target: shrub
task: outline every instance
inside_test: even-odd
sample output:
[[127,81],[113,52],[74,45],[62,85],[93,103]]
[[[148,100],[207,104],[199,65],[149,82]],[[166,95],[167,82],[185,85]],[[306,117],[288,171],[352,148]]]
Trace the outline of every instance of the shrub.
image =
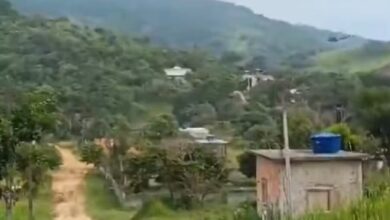
[[172,212],[168,207],[166,207],[164,203],[163,203],[159,200],[151,200],[147,202],[142,206],[142,207],[132,219],[133,220],[139,220],[146,219],[154,217],[168,217],[172,216],[173,213]]
[[244,154],[239,155],[237,159],[239,163],[239,169],[243,174],[249,178],[253,178],[256,177],[256,156],[249,152],[242,153]]

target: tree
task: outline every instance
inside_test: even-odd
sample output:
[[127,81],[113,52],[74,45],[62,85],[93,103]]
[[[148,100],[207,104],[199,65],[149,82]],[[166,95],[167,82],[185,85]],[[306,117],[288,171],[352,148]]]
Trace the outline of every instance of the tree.
[[275,120],[266,112],[254,111],[250,111],[243,114],[239,119],[234,121],[236,128],[237,134],[242,136],[247,140],[251,142],[251,148],[259,148],[270,149],[278,147],[278,140],[279,130]]
[[279,132],[276,125],[254,125],[254,126],[250,128],[247,132],[245,132],[243,137],[247,140],[251,142],[250,147],[260,149],[258,148],[265,149],[274,149],[278,148],[279,145],[280,147],[278,136]]
[[242,173],[249,178],[253,178],[256,177],[256,157],[253,153],[247,152],[245,152],[237,157],[237,159],[239,163],[239,169],[241,173]]
[[157,177],[157,180],[164,184],[169,191],[172,201],[177,204],[183,205],[189,209],[194,205],[202,205],[206,196],[213,192],[220,190],[227,177],[227,170],[224,166],[224,162],[211,153],[198,148],[188,148],[187,150],[175,151],[164,150],[156,148],[148,148],[138,152],[128,154],[125,159],[124,168],[124,175],[126,175],[129,181],[125,188],[132,193],[136,193],[145,190],[148,186],[148,180]]
[[173,115],[166,114],[164,114],[159,116],[152,119],[145,132],[145,136],[150,139],[155,141],[159,141],[163,139],[163,138],[172,137],[176,135],[178,131],[178,125],[176,120]]
[[248,131],[251,128],[256,125],[266,124],[270,124],[273,123],[273,120],[267,113],[263,112],[255,111],[251,111],[245,113],[238,119],[234,121],[234,125],[235,124],[237,129],[237,133],[242,135]]
[[[59,164],[48,163],[51,161],[46,159],[43,163],[39,157],[44,157],[44,155],[36,155],[39,153],[45,153],[44,149],[38,149],[42,146],[39,146],[44,135],[51,131],[54,131],[56,123],[57,105],[56,98],[51,87],[41,87],[25,95],[24,99],[19,107],[15,109],[12,113],[11,121],[13,133],[18,142],[18,147],[25,147],[25,149],[17,151],[22,155],[20,155],[16,152],[19,157],[17,163],[21,173],[23,173],[27,178],[28,193],[29,215],[30,220],[34,219],[33,209],[34,191],[37,191],[41,178],[36,178],[34,184],[34,176],[43,176],[43,172],[59,166]],[[38,173],[34,173],[35,170]]]
[[89,142],[85,142],[87,143],[82,144],[80,148],[81,157],[81,161],[82,161],[88,164],[92,164],[96,167],[99,167],[103,162],[104,153],[102,147],[98,146],[93,143]]
[[384,88],[378,87],[380,88],[372,88],[366,89],[359,93],[356,99],[356,104],[355,102],[358,117],[363,126],[370,131],[373,135],[381,140],[381,147],[385,154],[388,161],[390,161],[390,89],[385,87]]
[[339,123],[341,124],[336,124],[329,127],[327,130],[328,131],[332,133],[341,135],[342,141],[342,145],[344,150],[349,150],[351,151],[356,150],[357,146],[361,143],[361,140],[359,136],[353,133],[351,129],[348,125],[344,123]]
[[217,114],[215,108],[211,105],[208,103],[203,103],[205,104],[201,104],[193,106],[191,110],[191,115],[190,122],[191,126],[203,126],[212,124],[217,118]]
[[15,204],[18,199],[19,194],[21,190],[21,181],[17,178],[16,171],[17,173],[16,164],[16,151],[17,141],[13,134],[11,122],[5,118],[0,118],[0,153],[1,162],[0,166],[1,172],[0,178],[1,182],[0,189],[0,195],[3,200],[5,204],[6,211],[6,215],[5,220],[12,220],[12,211]]
[[181,196],[184,203],[188,208],[198,204],[202,206],[207,195],[220,189],[227,178],[228,170],[225,168],[223,160],[216,158],[215,154],[212,153],[200,148],[195,148],[194,150],[185,155],[184,159],[181,164],[182,166],[182,171],[178,175],[177,179],[182,187],[182,192]]
[[[26,182],[24,182],[23,188],[27,189],[30,208],[29,212],[29,218],[32,219],[33,217],[33,208],[32,201],[36,198],[39,188],[42,183],[46,179],[48,171],[53,170],[57,168],[61,165],[61,158],[57,151],[54,147],[47,144],[43,144],[39,146],[28,143],[23,143],[18,146],[16,150],[17,156],[17,169],[21,171],[21,175]],[[32,173],[33,175],[29,174]]]
[[124,171],[123,175],[125,175],[128,180],[127,185],[123,186],[131,193],[137,193],[142,191],[148,187],[148,181],[159,173],[161,169],[161,153],[158,149],[154,149],[150,148],[139,153],[134,153],[128,154],[124,161]]
[[240,101],[233,99],[225,99],[217,104],[218,119],[228,121],[232,121],[237,119],[244,111],[244,107]]
[[321,125],[316,125],[313,117],[314,117],[315,112],[308,108],[293,108],[288,110],[288,120],[289,136],[290,144],[291,148],[305,148],[309,146],[310,136],[319,129],[320,129]]

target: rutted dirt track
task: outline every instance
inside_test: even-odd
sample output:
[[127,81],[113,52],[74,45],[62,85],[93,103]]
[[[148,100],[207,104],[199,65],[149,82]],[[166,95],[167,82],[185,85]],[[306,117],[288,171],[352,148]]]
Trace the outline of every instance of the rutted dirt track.
[[84,193],[85,183],[85,176],[88,172],[91,167],[79,161],[76,157],[71,150],[61,148],[57,148],[61,155],[63,160],[63,164],[60,169],[53,174],[53,180],[52,187],[54,200],[55,212],[55,220],[92,220],[88,216],[85,211],[85,197]]

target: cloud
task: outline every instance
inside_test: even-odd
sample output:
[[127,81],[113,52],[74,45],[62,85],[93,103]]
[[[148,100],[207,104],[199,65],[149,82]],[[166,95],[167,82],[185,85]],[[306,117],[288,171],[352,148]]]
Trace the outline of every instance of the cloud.
[[268,17],[284,20],[293,23],[306,24],[325,29],[329,29],[339,31],[355,34],[375,39],[390,40],[390,14],[388,11],[390,4],[390,0],[225,0],[250,7],[256,12],[264,15]]

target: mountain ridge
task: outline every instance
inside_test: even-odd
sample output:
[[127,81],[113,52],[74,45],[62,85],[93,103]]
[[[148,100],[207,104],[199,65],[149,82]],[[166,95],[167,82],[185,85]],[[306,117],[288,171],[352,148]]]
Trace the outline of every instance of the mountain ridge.
[[353,37],[346,42],[334,44],[327,41],[328,37],[337,33],[303,25],[293,25],[288,22],[270,19],[262,15],[255,14],[251,9],[231,3],[214,0],[167,0],[163,1],[145,0],[113,0],[109,2],[102,0],[94,0],[91,8],[92,0],[70,0],[66,1],[54,0],[11,0],[15,8],[26,14],[41,14],[52,17],[67,17],[72,21],[84,24],[113,29],[113,30],[140,36],[146,36],[161,45],[172,48],[183,49],[198,47],[209,49],[217,55],[232,53],[242,61],[246,63],[255,62],[261,67],[268,66],[275,66],[284,59],[297,53],[315,53],[342,48],[358,47],[367,41],[358,37]]

